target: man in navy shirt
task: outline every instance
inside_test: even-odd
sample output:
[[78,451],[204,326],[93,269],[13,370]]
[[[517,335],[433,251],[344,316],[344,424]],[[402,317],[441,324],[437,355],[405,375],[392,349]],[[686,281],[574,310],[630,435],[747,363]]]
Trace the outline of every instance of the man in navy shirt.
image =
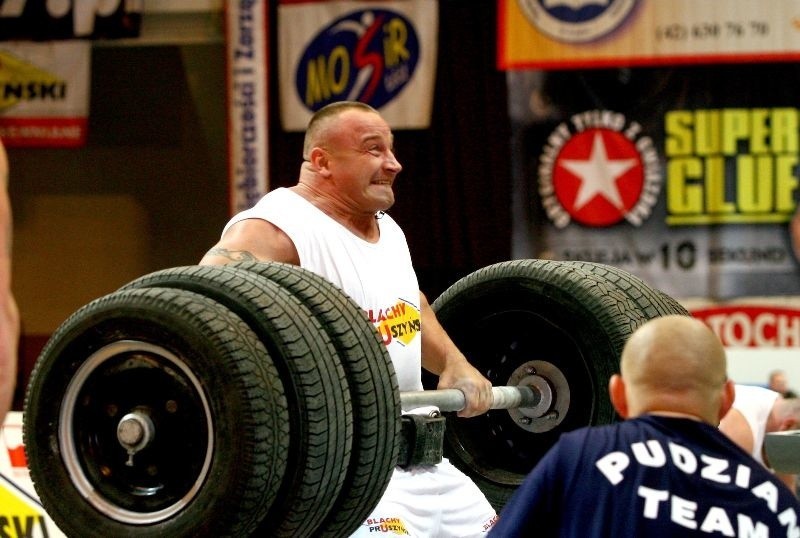
[[629,339],[622,352],[620,374],[613,375],[609,383],[610,398],[619,415],[626,420],[610,425],[584,428],[564,434],[535,467],[504,508],[490,536],[566,536],[583,538],[597,536],[721,536],[800,537],[800,505],[790,489],[716,428],[732,404],[736,388],[726,375],[726,356],[720,341],[704,323],[688,316],[659,317],[644,324]]

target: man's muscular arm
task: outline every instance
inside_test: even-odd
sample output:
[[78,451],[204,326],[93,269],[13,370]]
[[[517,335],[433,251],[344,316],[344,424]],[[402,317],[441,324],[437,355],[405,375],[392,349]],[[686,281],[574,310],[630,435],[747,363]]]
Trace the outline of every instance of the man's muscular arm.
[[18,348],[18,342],[20,330],[20,319],[17,304],[11,288],[12,234],[12,217],[10,201],[7,189],[8,171],[8,162],[4,147],[0,141],[0,425],[2,425],[5,416],[12,406],[17,374]]
[[464,392],[466,399],[466,408],[457,413],[462,417],[471,417],[484,413],[490,408],[493,399],[491,382],[486,379],[477,369],[473,367],[451,339],[437,319],[433,310],[424,294],[420,291],[421,303],[422,343],[422,366],[427,370],[439,376],[438,389],[457,388]]
[[300,265],[299,257],[292,241],[281,229],[269,222],[259,219],[246,219],[235,224],[230,227],[219,242],[207,252],[201,260],[199,265],[223,265],[236,262],[247,261],[276,261]]

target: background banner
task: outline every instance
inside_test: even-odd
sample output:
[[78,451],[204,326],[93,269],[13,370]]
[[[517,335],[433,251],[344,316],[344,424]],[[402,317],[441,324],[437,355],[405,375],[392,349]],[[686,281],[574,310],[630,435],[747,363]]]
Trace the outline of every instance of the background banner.
[[518,68],[568,68],[585,67],[663,65],[757,61],[797,60],[800,56],[800,0],[716,0],[709,2],[690,0],[499,0],[498,34],[499,38],[498,63],[501,69]]
[[144,0],[62,0],[58,1],[26,0],[6,0],[0,3],[0,40],[34,40],[38,41],[81,38],[98,39],[138,37],[140,30]]
[[268,82],[267,25],[268,9],[267,0],[254,0],[247,2],[229,2],[225,4],[226,34],[226,52],[228,120],[228,147],[230,215],[252,207],[269,189],[268,170]]
[[303,131],[314,111],[331,102],[357,99],[378,109],[393,129],[426,129],[430,122],[437,57],[438,4],[437,0],[333,1],[301,1],[283,0],[278,8],[279,50],[279,83],[281,118],[284,130]]
[[566,71],[517,71],[508,73],[513,139],[513,256],[595,261],[615,265],[632,272],[676,298],[693,297],[724,299],[746,296],[800,295],[800,266],[793,250],[789,224],[797,209],[800,151],[800,116],[795,89],[800,82],[800,67],[790,63],[667,68]]
[[43,43],[27,42],[0,42],[0,137],[8,147],[75,147],[85,145],[89,102],[89,94],[91,51],[90,41],[74,40],[70,41],[52,41]]
[[737,383],[766,385],[772,371],[781,370],[785,373],[791,389],[796,392],[800,388],[797,384],[800,379],[800,362],[797,355],[800,350],[800,297],[744,297],[735,300],[720,302],[701,300],[690,300],[684,304],[693,316],[706,322],[719,338],[725,347],[728,360],[728,375]]

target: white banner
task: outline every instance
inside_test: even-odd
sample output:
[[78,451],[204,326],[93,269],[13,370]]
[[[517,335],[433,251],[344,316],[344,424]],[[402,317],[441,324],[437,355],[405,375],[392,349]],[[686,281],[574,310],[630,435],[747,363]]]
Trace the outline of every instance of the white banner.
[[314,111],[332,102],[346,100],[362,101],[378,109],[393,129],[425,129],[430,123],[437,58],[438,2],[434,0],[412,0],[293,2],[284,0],[279,7],[278,17],[279,45],[279,83],[282,125],[286,131],[303,131]]
[[32,146],[78,147],[86,142],[90,76],[91,42],[75,40],[40,43],[26,42],[0,42],[0,137],[7,147]]
[[268,5],[266,0],[252,0],[247,2],[226,2],[227,76],[230,206],[230,213],[234,214],[253,206],[268,190],[268,175],[267,54],[267,21]]

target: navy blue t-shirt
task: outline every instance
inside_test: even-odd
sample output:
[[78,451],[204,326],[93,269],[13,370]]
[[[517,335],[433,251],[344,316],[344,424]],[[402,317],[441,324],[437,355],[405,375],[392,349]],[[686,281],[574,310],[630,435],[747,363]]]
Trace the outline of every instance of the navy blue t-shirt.
[[598,537],[707,536],[800,537],[798,522],[800,504],[791,491],[771,473],[711,425],[688,419],[647,415],[610,425],[579,429],[562,435],[520,486],[503,509],[490,535],[503,537],[522,536]]

